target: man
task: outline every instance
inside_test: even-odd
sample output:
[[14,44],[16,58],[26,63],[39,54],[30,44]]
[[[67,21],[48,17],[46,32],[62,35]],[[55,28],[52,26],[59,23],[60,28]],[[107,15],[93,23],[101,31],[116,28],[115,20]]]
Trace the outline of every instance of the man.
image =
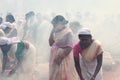
[[73,50],[74,54],[74,58],[75,64],[76,69],[80,78],[80,80],[102,80],[102,73],[101,68],[102,64],[103,50],[102,50],[100,42],[97,40],[93,39],[90,31],[88,28],[85,28],[81,29],[81,30],[78,36],[80,41],[75,45]]

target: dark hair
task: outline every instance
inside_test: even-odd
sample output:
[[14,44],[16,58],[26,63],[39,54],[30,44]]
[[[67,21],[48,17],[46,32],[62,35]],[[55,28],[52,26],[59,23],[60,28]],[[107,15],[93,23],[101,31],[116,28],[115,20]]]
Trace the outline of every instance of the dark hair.
[[3,22],[3,18],[1,16],[0,19],[0,24]]
[[32,11],[29,12],[25,14],[25,18],[27,19],[35,15],[36,14]]
[[68,22],[62,15],[58,15],[56,16],[55,16],[51,22],[53,25],[56,24],[58,24],[60,22],[63,24],[67,24]]
[[6,20],[6,21],[11,23],[15,22],[15,19],[13,15],[9,13],[8,15],[7,13]]

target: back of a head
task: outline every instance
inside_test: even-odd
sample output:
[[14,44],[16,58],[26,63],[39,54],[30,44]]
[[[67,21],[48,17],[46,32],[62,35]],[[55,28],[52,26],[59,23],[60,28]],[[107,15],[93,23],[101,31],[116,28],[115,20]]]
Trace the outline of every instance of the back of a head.
[[58,15],[54,17],[51,23],[54,25],[55,24],[62,23],[63,24],[67,24],[68,22],[62,15]]
[[31,11],[25,14],[25,18],[28,19],[36,15],[35,14],[33,11]]
[[6,15],[6,22],[10,22],[11,23],[15,22],[15,20],[14,16],[10,13]]
[[0,19],[0,24],[3,22],[3,18],[1,16]]

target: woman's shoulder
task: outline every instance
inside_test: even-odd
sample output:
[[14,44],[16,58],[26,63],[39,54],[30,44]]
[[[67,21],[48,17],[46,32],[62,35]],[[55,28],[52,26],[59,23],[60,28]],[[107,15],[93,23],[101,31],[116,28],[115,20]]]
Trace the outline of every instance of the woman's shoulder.
[[74,47],[79,48],[80,48],[80,41],[79,41],[75,43],[74,42]]
[[101,42],[99,40],[95,39],[93,39],[93,42],[98,45],[101,46]]

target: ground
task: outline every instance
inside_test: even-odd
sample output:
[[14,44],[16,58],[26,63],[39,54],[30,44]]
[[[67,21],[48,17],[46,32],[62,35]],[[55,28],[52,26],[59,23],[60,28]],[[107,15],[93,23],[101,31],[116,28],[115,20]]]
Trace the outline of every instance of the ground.
[[[120,75],[119,77],[120,73],[120,63],[119,65],[120,60],[117,61],[117,65],[115,65],[112,69],[108,70],[103,70],[103,80],[120,80]],[[49,71],[47,70],[49,70],[49,66],[48,65],[50,64],[47,63],[43,63],[45,64],[39,64],[36,69],[38,70],[35,70],[35,76],[37,79],[35,80],[48,80],[49,75]]]

